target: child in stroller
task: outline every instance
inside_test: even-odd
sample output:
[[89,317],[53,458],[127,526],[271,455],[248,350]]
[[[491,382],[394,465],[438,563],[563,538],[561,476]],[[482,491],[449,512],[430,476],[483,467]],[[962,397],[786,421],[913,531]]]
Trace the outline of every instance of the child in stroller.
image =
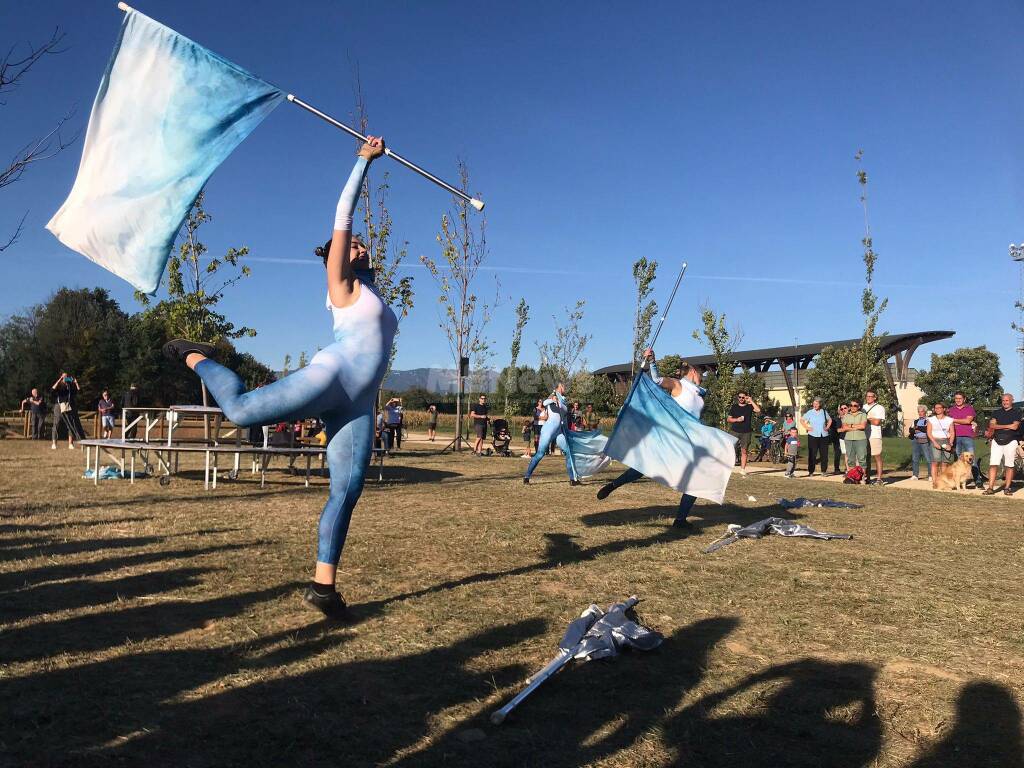
[[497,455],[508,457],[512,456],[510,445],[512,437],[507,420],[501,418],[492,420],[492,443],[494,450]]

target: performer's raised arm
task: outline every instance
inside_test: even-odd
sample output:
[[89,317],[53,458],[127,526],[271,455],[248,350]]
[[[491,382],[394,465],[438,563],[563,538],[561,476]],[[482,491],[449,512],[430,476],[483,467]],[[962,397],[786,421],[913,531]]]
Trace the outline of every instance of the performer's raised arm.
[[676,396],[680,394],[682,387],[681,383],[679,379],[660,375],[657,368],[653,349],[647,349],[644,354],[644,359],[648,363],[651,376],[654,382],[659,386],[667,391],[671,396]]
[[384,142],[382,138],[372,136],[359,150],[357,160],[339,199],[335,218],[333,235],[327,250],[326,259],[328,290],[332,305],[340,308],[348,306],[358,298],[358,290],[354,269],[366,267],[366,249],[358,239],[352,238],[352,222],[359,195],[369,164],[384,153]]

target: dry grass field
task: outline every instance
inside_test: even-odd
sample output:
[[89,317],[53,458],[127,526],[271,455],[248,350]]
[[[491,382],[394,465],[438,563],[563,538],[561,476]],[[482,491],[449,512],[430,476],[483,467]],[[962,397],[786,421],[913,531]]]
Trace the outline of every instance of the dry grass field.
[[[556,457],[544,461],[532,487],[520,484],[525,460],[429,454],[415,443],[386,466],[384,483],[370,481],[354,518],[339,585],[353,608],[349,623],[329,624],[302,607],[297,596],[311,569],[316,521],[327,487],[274,470],[263,489],[246,475],[206,493],[195,465],[163,488],[154,480],[85,482],[80,452],[19,440],[3,440],[0,454],[0,766],[730,766],[867,766],[1020,768],[1024,662],[1023,507],[1020,501],[761,477],[733,478],[724,507],[699,503],[691,536],[668,527],[678,496],[646,481],[622,489],[602,503],[594,498],[601,477],[571,489]],[[643,619],[667,637],[659,651],[570,667],[544,685],[498,728],[486,717],[552,656],[566,623],[591,602],[606,603],[639,593]],[[777,497],[825,495],[865,503],[861,510],[812,508],[788,516],[825,531],[854,533],[853,541],[765,540],[740,542],[708,556],[699,552],[731,524],[782,514]]]

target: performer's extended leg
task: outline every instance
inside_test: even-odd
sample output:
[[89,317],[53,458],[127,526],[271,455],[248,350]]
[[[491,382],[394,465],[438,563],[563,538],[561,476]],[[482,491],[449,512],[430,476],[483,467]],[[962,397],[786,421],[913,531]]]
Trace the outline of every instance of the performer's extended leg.
[[597,492],[597,499],[603,499],[610,495],[615,490],[623,485],[636,481],[644,477],[642,473],[632,468],[628,468],[614,480],[606,484]]
[[538,448],[531,460],[524,476],[524,483],[528,484],[531,477],[537,466],[546,454],[550,445],[559,433],[558,426],[554,425],[549,429],[547,424],[542,428],[538,442]]
[[[323,364],[312,363],[271,384],[248,392],[244,383],[236,373],[208,358],[194,354],[189,356],[189,362],[227,417],[234,423],[241,426],[261,425],[282,421],[291,421],[340,409],[350,404],[341,388],[335,371]],[[194,363],[193,358],[201,358]]]
[[579,485],[580,481],[578,477],[570,448],[565,434],[560,431],[556,436],[555,442],[558,448],[562,451],[565,458],[566,470],[571,484],[575,485]]

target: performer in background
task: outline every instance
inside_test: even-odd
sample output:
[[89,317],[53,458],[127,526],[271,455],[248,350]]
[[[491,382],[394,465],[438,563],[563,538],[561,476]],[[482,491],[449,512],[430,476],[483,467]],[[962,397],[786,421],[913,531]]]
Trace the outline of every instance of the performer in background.
[[314,578],[302,597],[307,605],[335,618],[343,616],[347,605],[335,586],[337,568],[355,504],[361,495],[374,437],[373,404],[386,367],[397,325],[397,318],[374,288],[366,248],[352,233],[352,218],[368,164],[384,153],[384,140],[372,137],[359,149],[357,161],[339,199],[332,238],[315,252],[323,258],[327,271],[327,309],[332,313],[335,343],[319,351],[305,367],[276,382],[247,393],[239,376],[211,359],[213,346],[179,339],[165,344],[164,351],[169,358],[181,360],[198,374],[229,419],[240,426],[288,421],[314,416],[322,417],[327,444],[327,459],[330,472],[330,493],[320,518]]
[[[699,420],[703,409],[706,391],[701,385],[701,375],[697,369],[684,362],[676,372],[675,378],[659,375],[655,362],[654,351],[649,349],[644,352],[645,361],[649,362],[651,376],[654,382],[668,393],[678,406]],[[603,486],[597,493],[597,498],[602,501],[621,486],[640,479],[645,476],[636,469],[628,468],[619,477]],[[680,500],[676,516],[672,526],[688,530],[692,528],[687,518],[696,500],[695,496],[684,494]]]
[[567,441],[565,424],[568,417],[567,403],[564,396],[565,392],[564,384],[558,383],[550,396],[542,402],[542,406],[547,414],[542,423],[537,449],[527,469],[523,479],[524,484],[530,484],[530,479],[537,466],[546,454],[552,442],[562,451],[565,457],[567,472],[571,485],[579,485],[580,481],[575,469],[571,450]]

